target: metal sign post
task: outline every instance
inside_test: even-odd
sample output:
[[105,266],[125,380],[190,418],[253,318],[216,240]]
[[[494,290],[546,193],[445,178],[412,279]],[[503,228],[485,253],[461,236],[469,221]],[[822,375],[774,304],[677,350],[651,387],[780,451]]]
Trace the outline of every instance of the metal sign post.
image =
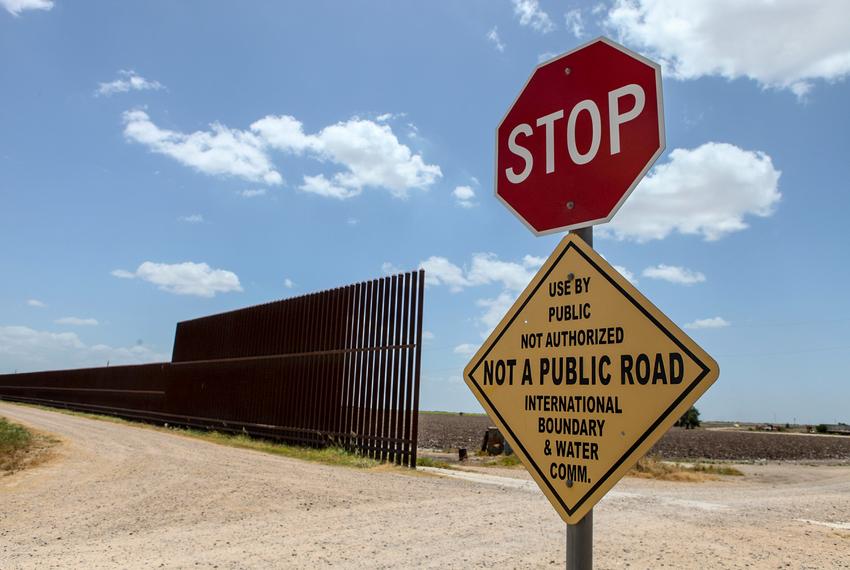
[[566,568],[569,570],[591,570],[593,566],[593,510],[591,509],[577,524],[567,524],[566,561]]
[[[566,537],[566,570],[592,570],[593,564],[593,510],[591,509],[577,524],[567,524]],[[593,226],[571,231],[592,248],[593,244]]]

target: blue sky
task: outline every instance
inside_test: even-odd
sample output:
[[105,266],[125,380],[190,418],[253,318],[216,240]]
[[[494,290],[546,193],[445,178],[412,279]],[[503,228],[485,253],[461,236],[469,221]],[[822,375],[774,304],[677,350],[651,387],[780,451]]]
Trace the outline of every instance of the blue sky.
[[850,8],[844,1],[751,3],[695,0],[684,14],[682,2],[627,1],[582,3],[523,0],[409,3],[68,2],[61,0],[0,0],[0,300],[0,372],[168,360],[176,321],[424,266],[428,271],[422,409],[480,410],[460,378],[464,364],[560,238],[534,236],[492,195],[494,129],[537,63],[603,34],[662,63],[667,150],[610,224],[596,228],[596,248],[636,281],[638,288],[719,361],[722,377],[697,405],[709,419],[818,422],[849,421],[850,386],[845,366],[850,350],[847,214],[850,209],[848,144],[850,48]]

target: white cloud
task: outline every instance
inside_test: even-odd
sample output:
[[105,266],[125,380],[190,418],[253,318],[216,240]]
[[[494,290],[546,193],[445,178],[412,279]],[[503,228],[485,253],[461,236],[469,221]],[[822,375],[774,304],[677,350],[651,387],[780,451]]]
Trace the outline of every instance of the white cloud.
[[110,272],[113,276],[124,279],[132,279],[136,277],[135,273],[122,269],[117,269]]
[[10,372],[17,370],[21,371],[71,368],[91,366],[104,366],[108,360],[111,364],[134,364],[169,360],[167,355],[157,353],[153,350],[140,344],[129,348],[113,347],[103,344],[87,345],[74,333],[69,332],[57,333],[36,330],[23,326],[0,326],[0,361],[4,370]]
[[22,11],[29,10],[43,10],[50,11],[54,6],[54,2],[51,0],[0,0],[0,4],[10,13],[14,16],[18,17]]
[[362,120],[351,120],[324,128],[318,136],[322,144],[322,154],[331,160],[348,168],[348,172],[335,174],[334,181],[344,187],[358,190],[367,186],[387,188],[396,197],[405,197],[409,189],[428,187],[443,175],[439,166],[426,164],[420,155],[414,155],[407,146],[401,144],[388,126]]
[[504,52],[506,47],[504,43],[501,40],[499,35],[497,26],[495,26],[487,33],[486,38],[493,44],[497,51]]
[[473,189],[469,186],[457,186],[453,192],[453,195],[459,200],[469,201],[475,197],[475,193]]
[[287,289],[291,289],[295,287],[295,284],[293,280],[288,277],[284,279],[284,285]]
[[583,38],[585,34],[584,25],[582,14],[580,9],[572,9],[565,13],[565,23],[567,28],[571,31],[575,38],[579,39]]
[[523,258],[523,265],[530,268],[538,268],[542,266],[545,262],[547,258],[537,256],[533,256],[527,253]]
[[45,303],[37,299],[28,299],[26,302],[28,306],[39,308],[46,308],[47,306]]
[[147,146],[151,151],[169,156],[181,163],[205,174],[231,176],[268,184],[282,184],[282,177],[275,169],[263,147],[264,143],[262,139],[253,133],[231,129],[217,123],[210,125],[210,131],[199,131],[189,134],[158,128],[143,110],[133,110],[123,113],[125,127],[124,134],[127,139]]
[[747,76],[767,88],[788,89],[801,98],[811,89],[813,80],[835,81],[845,78],[850,71],[850,36],[847,32],[847,23],[850,19],[850,4],[845,0],[780,0],[743,2],[739,0],[616,0],[604,24],[635,49],[642,49],[661,62],[668,72],[678,79],[693,79],[709,75],[716,75],[730,79]]
[[690,323],[684,325],[685,328],[694,329],[700,329],[721,328],[730,326],[730,323],[721,317],[714,317],[712,318],[698,319]]
[[[615,264],[612,264],[612,267],[633,285],[637,285],[639,281],[633,272],[624,266]],[[603,259],[611,263],[605,255],[602,255]]]
[[203,215],[199,214],[190,214],[192,215],[178,217],[178,221],[180,221],[192,224],[203,223],[204,221]]
[[244,198],[251,198],[263,196],[267,195],[268,191],[264,188],[260,188],[258,189],[246,189],[239,192],[238,191],[238,195]]
[[286,115],[269,115],[251,124],[250,129],[265,141],[268,145],[279,150],[296,154],[300,154],[318,144],[315,137],[305,134],[302,123],[292,116]]
[[655,239],[663,239],[675,231],[691,235],[700,235],[707,241],[716,240],[730,233],[747,229],[746,216],[770,217],[781,197],[777,187],[781,172],[774,168],[771,157],[762,152],[747,151],[730,144],[709,142],[693,150],[677,149],[672,151],[667,162],[656,167],[641,182],[610,223],[600,229],[600,235],[643,242]]
[[419,268],[425,270],[426,285],[445,285],[449,286],[452,292],[458,292],[470,285],[463,273],[463,269],[452,263],[446,258],[438,256],[433,256],[420,263]]
[[432,331],[425,330],[422,335],[423,339],[424,340],[428,341],[429,340],[433,340],[435,337],[434,333],[430,332]]
[[353,217],[349,217],[346,221],[346,224],[350,226],[355,226],[359,224],[359,219]]
[[638,285],[638,280],[633,272],[623,266],[619,265],[613,265],[614,269],[619,273],[627,280],[634,285]]
[[409,147],[401,143],[388,125],[362,119],[355,118],[326,127],[314,135],[304,134],[301,123],[289,116],[268,116],[250,126],[272,147],[280,151],[298,153],[309,151],[320,160],[342,166],[347,170],[333,174],[329,180],[324,174],[305,176],[301,190],[339,199],[350,198],[360,194],[365,187],[385,188],[396,198],[405,198],[411,189],[425,189],[443,175],[438,165],[426,164],[420,155],[412,153]]
[[385,275],[393,275],[403,273],[403,270],[396,266],[390,262],[384,262],[382,265],[382,273]]
[[476,301],[477,306],[482,307],[484,311],[479,320],[487,328],[482,333],[482,338],[486,337],[495,327],[501,320],[516,300],[518,293],[513,293],[508,291],[504,291],[494,298],[487,298]]
[[234,176],[271,185],[280,184],[284,181],[272,162],[270,151],[274,150],[295,155],[308,155],[321,162],[338,165],[345,169],[328,176],[321,174],[304,176],[301,190],[323,196],[341,199],[355,197],[366,187],[384,188],[397,198],[405,198],[411,189],[426,189],[443,175],[439,166],[425,163],[421,155],[413,153],[407,145],[401,144],[389,125],[357,118],[327,126],[315,134],[306,134],[301,122],[289,115],[269,115],[253,123],[247,131],[232,129],[217,123],[212,124],[209,131],[199,131],[189,134],[158,128],[143,110],[124,112],[125,136],[130,140],[142,143],[155,152],[167,155],[206,174]]
[[494,298],[478,299],[475,304],[483,309],[483,314],[477,319],[489,332],[499,321],[517,297],[518,293],[526,287],[541,265],[545,262],[544,258],[525,254],[521,263],[502,261],[494,253],[476,253],[468,266],[461,267],[440,256],[433,256],[422,262],[419,267],[425,270],[426,284],[434,286],[444,285],[449,287],[450,291],[456,293],[468,288],[496,284],[502,285],[502,292]]
[[452,193],[456,200],[457,204],[465,208],[470,208],[475,206],[474,197],[475,199],[475,191],[469,186],[457,186]]
[[97,320],[93,318],[65,317],[54,320],[54,322],[61,325],[80,326],[96,326],[99,324]]
[[538,54],[537,59],[538,63],[542,63],[551,59],[552,59],[559,54],[552,52],[543,52],[545,53]]
[[408,138],[414,140],[419,141],[423,140],[422,136],[419,133],[419,129],[413,122],[408,122],[407,125],[408,129],[407,134]]
[[473,344],[465,343],[455,346],[453,352],[456,354],[466,355],[466,356],[474,354],[478,349],[479,347]]
[[386,113],[380,114],[374,119],[378,122],[386,122],[391,120],[400,119],[406,117],[408,113],[402,112],[398,113]]
[[528,26],[537,31],[543,33],[547,33],[554,30],[555,26],[548,14],[540,8],[538,0],[513,0],[515,14],[519,19],[521,25]]
[[497,282],[502,284],[507,289],[514,291],[520,291],[526,287],[536,272],[533,264],[537,259],[527,255],[522,264],[499,260],[495,254],[489,253],[480,253],[473,256],[471,267],[467,273],[467,278],[472,285],[483,285]]
[[165,88],[160,82],[154,80],[149,80],[139,75],[134,70],[121,70],[118,72],[119,78],[110,82],[100,83],[95,93],[96,96],[110,96],[116,93],[124,93],[132,90],[136,91],[143,90],[160,90]]
[[238,276],[231,271],[210,268],[206,263],[200,263],[186,262],[174,264],[157,263],[146,261],[139,266],[135,272],[131,272],[121,269],[113,270],[112,275],[121,278],[138,278],[157,285],[159,289],[175,294],[192,295],[203,297],[214,297],[216,293],[242,291]]
[[430,285],[447,285],[452,292],[458,292],[468,287],[499,283],[504,287],[513,291],[520,291],[527,285],[542,262],[542,258],[526,255],[522,263],[501,261],[494,253],[475,253],[470,265],[463,268],[451,262],[445,257],[433,256],[422,262],[419,267],[425,270],[426,283]]
[[691,285],[703,282],[707,279],[704,274],[681,266],[671,266],[663,264],[645,268],[641,274],[645,277],[667,281],[676,284]]
[[329,197],[343,200],[352,198],[358,196],[362,190],[358,188],[346,188],[336,184],[327,179],[323,174],[315,176],[303,176],[304,183],[298,188],[303,191],[325,197]]

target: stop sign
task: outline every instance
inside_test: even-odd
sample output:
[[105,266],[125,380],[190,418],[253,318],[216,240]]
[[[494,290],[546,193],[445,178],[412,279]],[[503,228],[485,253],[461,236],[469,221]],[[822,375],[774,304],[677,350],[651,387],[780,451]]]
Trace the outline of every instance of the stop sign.
[[665,148],[660,67],[655,63],[606,38],[599,38],[538,66],[497,128],[496,163],[496,195],[538,235],[588,226],[609,221],[642,177]]

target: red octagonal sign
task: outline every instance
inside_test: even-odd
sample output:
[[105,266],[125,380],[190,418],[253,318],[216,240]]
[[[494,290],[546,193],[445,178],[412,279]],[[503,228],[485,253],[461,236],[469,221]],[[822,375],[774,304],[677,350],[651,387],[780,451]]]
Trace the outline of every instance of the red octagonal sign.
[[660,66],[606,38],[599,38],[537,67],[497,129],[496,164],[496,195],[538,235],[588,226],[609,221],[665,147]]

